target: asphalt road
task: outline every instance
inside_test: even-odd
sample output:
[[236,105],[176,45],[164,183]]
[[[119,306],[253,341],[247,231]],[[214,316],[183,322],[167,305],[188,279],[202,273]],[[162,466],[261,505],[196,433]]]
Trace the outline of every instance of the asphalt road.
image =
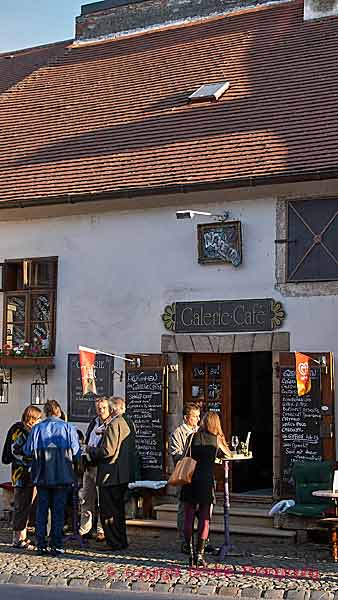
[[[0,584],[0,598],[8,600],[22,600],[23,597],[26,600],[61,600],[67,596],[68,600],[83,600],[85,596],[85,600],[107,600],[107,597],[116,600],[149,600],[149,598],[159,600],[168,600],[168,593],[164,593],[148,592],[144,593],[140,592],[132,592],[105,590],[98,590],[92,591],[84,589],[82,590],[76,590],[68,588],[59,589],[50,587],[46,588],[38,586],[30,586],[7,584]],[[174,600],[185,600],[193,598],[196,600],[205,600],[205,596],[193,594],[187,594],[183,595],[175,593]],[[226,600],[236,600],[229,597]]]

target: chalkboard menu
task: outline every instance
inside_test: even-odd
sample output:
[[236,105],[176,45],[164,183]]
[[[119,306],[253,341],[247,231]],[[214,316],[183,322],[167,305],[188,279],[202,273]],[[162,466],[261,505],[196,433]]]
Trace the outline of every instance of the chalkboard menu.
[[297,391],[295,368],[281,367],[280,372],[281,421],[281,456],[282,484],[286,484],[290,479],[293,462],[298,461],[320,461],[322,457],[322,450],[320,433],[321,413],[320,368],[311,367],[311,389],[309,393],[299,397]]
[[71,421],[84,422],[88,422],[96,415],[95,406],[95,398],[104,395],[112,395],[113,391],[113,375],[114,361],[113,357],[97,353],[94,365],[94,375],[96,383],[96,388],[97,394],[87,394],[83,397],[80,366],[78,354],[68,354],[68,413],[68,419]]
[[141,479],[159,480],[163,479],[163,472],[164,468],[163,459],[164,450],[163,439],[163,368],[148,369],[140,370],[127,370],[126,375],[126,413],[133,420],[136,430],[136,447],[141,463]]

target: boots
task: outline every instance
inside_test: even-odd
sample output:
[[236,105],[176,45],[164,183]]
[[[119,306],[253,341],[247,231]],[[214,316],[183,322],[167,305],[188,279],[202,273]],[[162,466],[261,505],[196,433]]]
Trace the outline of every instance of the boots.
[[207,564],[204,559],[204,554],[205,550],[206,540],[199,538],[197,544],[197,552],[196,563],[196,567],[206,567]]
[[194,549],[193,538],[189,538],[191,539],[186,541],[186,545],[189,549],[189,566],[192,567],[196,566],[196,558]]

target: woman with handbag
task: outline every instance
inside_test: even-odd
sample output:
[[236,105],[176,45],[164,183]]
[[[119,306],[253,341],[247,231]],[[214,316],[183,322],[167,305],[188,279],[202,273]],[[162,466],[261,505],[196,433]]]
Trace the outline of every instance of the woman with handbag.
[[[211,506],[215,502],[214,479],[214,466],[216,455],[219,448],[227,457],[232,455],[223,433],[219,417],[215,412],[209,411],[204,416],[200,429],[188,439],[185,455],[190,455],[197,463],[190,483],[182,487],[181,497],[184,503],[184,530],[186,542],[190,549],[189,566],[205,567],[204,555],[205,545],[208,538]],[[193,545],[193,527],[197,506],[198,508],[198,536],[196,554]]]

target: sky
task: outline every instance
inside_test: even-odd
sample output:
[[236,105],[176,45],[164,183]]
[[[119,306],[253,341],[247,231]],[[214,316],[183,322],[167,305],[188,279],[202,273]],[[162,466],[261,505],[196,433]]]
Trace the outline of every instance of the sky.
[[0,52],[6,52],[72,38],[74,37],[75,17],[80,15],[82,4],[90,4],[95,0],[0,0]]

